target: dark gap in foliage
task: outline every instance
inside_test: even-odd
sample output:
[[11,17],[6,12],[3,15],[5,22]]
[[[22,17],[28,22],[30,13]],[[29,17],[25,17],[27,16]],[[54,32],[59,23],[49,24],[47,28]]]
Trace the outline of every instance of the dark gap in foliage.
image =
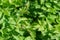
[[[16,30],[12,29],[10,29],[12,30],[7,32],[9,36],[10,36],[14,35],[14,32],[12,32]],[[16,36],[17,35],[15,35],[15,36]]]
[[43,12],[45,10],[40,9],[36,8],[38,9],[34,9],[34,11],[39,12]]
[[48,10],[48,7],[44,4],[43,6],[47,8]]
[[4,8],[3,5],[0,5],[0,8]]
[[47,17],[49,14],[49,12],[44,11],[43,14]]
[[40,4],[40,0],[37,0],[38,4],[39,6]]
[[0,8],[3,8],[3,5],[0,5]]
[[60,10],[56,10],[59,12],[60,12]]
[[35,11],[37,12],[41,12],[44,11],[44,10],[40,8],[41,9],[37,8],[37,10],[34,6],[34,8],[30,8],[29,11],[31,13]]
[[5,27],[7,27],[11,25],[7,22],[9,21],[5,21]]
[[51,7],[54,8],[55,3],[53,2],[49,2],[51,3]]
[[52,26],[59,24],[58,23],[55,18],[54,22],[51,23]]
[[42,40],[42,32],[37,30],[36,31],[36,40]]
[[2,33],[0,31],[0,37],[2,37]]
[[56,10],[56,14],[55,15],[59,17],[60,15],[60,10]]
[[59,15],[58,11],[55,15],[58,16],[59,16]]
[[0,29],[2,29],[3,25],[4,24],[0,24]]
[[43,36],[43,40],[47,40],[52,38],[51,37],[49,34],[56,35],[56,33],[54,33],[54,30],[47,30],[46,34],[47,35]]
[[52,22],[51,24],[52,26],[56,25],[56,23]]
[[4,39],[5,38],[9,36],[8,32],[7,27],[2,30],[3,34]]
[[34,15],[36,14],[33,12],[32,13],[28,15],[26,14],[23,15],[27,18],[31,18],[32,20],[32,22],[37,22],[39,18],[39,14]]
[[17,9],[18,11],[20,7],[21,6],[19,6],[15,8]]
[[[28,18],[32,18],[30,15],[24,14],[23,13],[24,17]],[[22,17],[23,17],[23,16],[22,15]]]
[[42,21],[43,19],[46,20],[45,18],[41,17],[38,19]]
[[34,20],[32,21],[37,21],[38,19],[38,15],[39,17],[38,13],[35,18],[34,15],[29,14],[31,15],[24,14],[26,15],[23,15],[27,18],[30,18]]
[[12,30],[12,34],[16,36],[21,34],[19,34],[19,33],[14,30]]
[[28,0],[27,1],[25,0],[23,2],[22,0],[23,7],[25,5]]
[[50,0],[46,1],[49,2],[50,2]]
[[18,11],[20,7],[21,8],[24,6],[16,6],[18,7],[15,7]]
[[57,39],[52,39],[55,40]]
[[59,15],[60,10],[56,10],[56,15],[60,16]]
[[60,9],[60,5],[59,7],[57,4],[54,5]]
[[25,37],[31,36],[29,35],[31,34],[27,31],[25,31],[23,35]]
[[8,38],[11,34],[12,37],[11,33],[9,36],[9,33],[7,32],[3,34],[4,39],[5,38]]
[[11,29],[11,31],[7,32],[10,36],[13,35],[17,36],[20,35],[17,31],[14,30],[16,29]]
[[17,15],[16,14],[14,7],[11,11],[10,15],[13,16]]
[[35,2],[35,0],[28,0],[31,2]]
[[5,15],[4,15],[6,21],[9,21],[8,17],[9,19],[9,16]]
[[9,8],[15,8],[15,5],[10,5]]
[[10,31],[11,32],[7,32],[9,36],[12,36],[12,32]]
[[32,22],[38,22],[38,18],[39,19],[37,15],[35,18],[34,17]]
[[43,40],[46,40],[51,39],[51,35],[50,37],[49,33],[54,33],[52,32],[48,29],[48,28],[47,26],[47,31],[45,36],[43,36]]
[[9,39],[6,40],[17,40],[12,36],[11,35]]
[[45,35],[43,38],[43,40],[47,40],[52,38],[48,35]]

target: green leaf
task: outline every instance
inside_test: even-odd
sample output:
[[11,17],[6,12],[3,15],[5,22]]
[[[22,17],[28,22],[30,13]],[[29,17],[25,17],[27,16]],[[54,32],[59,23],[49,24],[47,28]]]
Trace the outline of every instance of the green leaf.
[[24,39],[26,40],[31,40],[33,39],[29,36]]

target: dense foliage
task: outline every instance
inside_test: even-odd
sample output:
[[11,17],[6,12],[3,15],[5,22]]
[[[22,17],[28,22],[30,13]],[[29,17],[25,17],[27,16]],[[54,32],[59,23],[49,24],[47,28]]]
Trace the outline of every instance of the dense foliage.
[[60,40],[60,0],[0,0],[0,40]]

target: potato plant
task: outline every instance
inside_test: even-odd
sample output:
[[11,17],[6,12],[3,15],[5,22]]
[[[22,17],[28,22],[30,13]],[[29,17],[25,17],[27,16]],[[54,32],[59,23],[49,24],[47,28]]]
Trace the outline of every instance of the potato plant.
[[60,0],[0,0],[0,40],[60,40]]

